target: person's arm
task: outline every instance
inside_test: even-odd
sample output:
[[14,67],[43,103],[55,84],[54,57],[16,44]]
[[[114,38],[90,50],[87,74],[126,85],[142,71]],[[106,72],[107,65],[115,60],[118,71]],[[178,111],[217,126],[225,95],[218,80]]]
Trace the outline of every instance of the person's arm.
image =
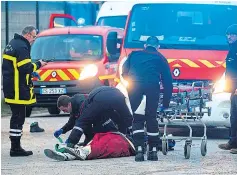
[[62,133],[64,134],[71,130],[72,130],[75,125],[76,119],[77,118],[73,116],[73,115],[71,115],[67,123],[61,128],[63,131]]
[[41,62],[39,61],[35,62],[37,63],[32,63],[31,61],[30,54],[29,50],[25,47],[21,47],[17,49],[18,56],[17,61],[17,65],[16,65],[20,73],[21,72],[27,74],[31,74],[33,72],[37,70],[41,67]]
[[161,79],[163,86],[164,90],[163,99],[163,106],[164,108],[168,108],[169,106],[170,101],[172,96],[173,86],[172,81],[173,83],[173,81],[170,69],[168,62],[165,58],[162,58],[161,61]]
[[68,140],[68,144],[70,145],[74,145],[78,143],[81,138],[81,137],[85,130],[87,130],[92,124],[94,120],[94,116],[95,118],[101,111],[101,107],[97,106],[97,104],[93,104],[92,102],[92,104],[86,107],[83,111],[81,115],[76,121],[75,126],[74,126],[72,131],[69,136]]

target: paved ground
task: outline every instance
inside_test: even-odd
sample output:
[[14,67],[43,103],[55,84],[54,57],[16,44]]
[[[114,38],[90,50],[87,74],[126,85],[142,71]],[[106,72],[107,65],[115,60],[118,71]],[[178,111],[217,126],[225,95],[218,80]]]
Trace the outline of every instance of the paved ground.
[[[2,128],[1,132],[2,136],[1,140],[2,142],[1,146],[2,150],[1,156],[1,171],[3,175],[14,174],[22,175],[25,174],[34,175],[38,174],[42,175],[47,174],[54,175],[75,174],[90,175],[88,174],[97,175],[125,175],[153,175],[160,174],[164,175],[185,174],[221,174],[225,175],[230,174],[237,174],[237,155],[232,155],[227,151],[222,151],[218,149],[217,144],[227,142],[223,139],[208,139],[208,154],[204,157],[201,156],[200,151],[200,141],[194,141],[192,147],[190,160],[184,159],[183,152],[183,148],[184,142],[177,142],[174,152],[169,152],[167,156],[165,156],[159,151],[159,162],[151,162],[147,161],[140,163],[134,162],[134,157],[119,158],[115,159],[110,159],[87,161],[82,161],[60,162],[49,159],[43,153],[44,148],[52,148],[56,142],[56,140],[52,135],[53,131],[63,125],[67,121],[68,117],[35,117],[26,119],[22,144],[25,149],[31,149],[34,153],[34,155],[30,157],[12,158],[9,155],[9,149],[10,143],[8,137],[9,118],[4,116],[1,120],[2,124],[1,123]],[[37,120],[46,131],[43,133],[29,133],[29,127],[30,123]],[[212,138],[222,135],[226,135],[227,131],[211,131]]]

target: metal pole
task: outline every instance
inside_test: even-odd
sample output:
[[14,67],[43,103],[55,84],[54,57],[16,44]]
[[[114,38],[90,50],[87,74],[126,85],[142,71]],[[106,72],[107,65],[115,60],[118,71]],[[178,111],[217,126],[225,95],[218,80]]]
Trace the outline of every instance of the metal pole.
[[36,27],[39,31],[39,3],[40,2],[36,1]]
[[6,46],[8,44],[9,40],[9,21],[8,23],[9,19],[9,11],[8,13],[9,6],[8,1],[5,1],[5,11],[6,15],[5,13],[5,19],[6,33]]

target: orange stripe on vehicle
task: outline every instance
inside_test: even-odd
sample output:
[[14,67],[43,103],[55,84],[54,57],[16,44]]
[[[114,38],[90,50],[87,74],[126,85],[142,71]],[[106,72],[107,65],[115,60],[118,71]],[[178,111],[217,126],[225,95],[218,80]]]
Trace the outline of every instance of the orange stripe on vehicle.
[[199,60],[199,61],[209,68],[213,68],[217,66],[214,65],[210,62],[206,60]]
[[70,80],[75,80],[76,78],[67,70],[69,69],[63,69],[64,73],[68,76]]
[[80,75],[78,71],[75,69],[68,69],[68,71],[76,78],[74,79],[79,79],[79,75]]
[[55,78],[51,78],[50,81],[57,81],[59,80]]
[[65,74],[66,73],[61,70],[57,70],[57,74],[63,79],[61,80],[70,80],[70,78]]
[[197,68],[201,67],[192,61],[188,59],[180,59],[180,61],[184,62],[186,64],[191,67],[196,68]]
[[51,75],[51,71],[49,70],[46,71],[46,72],[41,75],[40,74],[41,77],[42,82],[43,81],[48,77]]

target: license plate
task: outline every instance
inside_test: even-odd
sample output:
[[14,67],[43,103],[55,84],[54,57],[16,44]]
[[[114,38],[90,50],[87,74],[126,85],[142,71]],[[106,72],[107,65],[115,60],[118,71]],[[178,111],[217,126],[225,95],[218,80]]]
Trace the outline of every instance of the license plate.
[[66,93],[66,89],[64,88],[42,88],[40,91],[41,94],[65,94]]

